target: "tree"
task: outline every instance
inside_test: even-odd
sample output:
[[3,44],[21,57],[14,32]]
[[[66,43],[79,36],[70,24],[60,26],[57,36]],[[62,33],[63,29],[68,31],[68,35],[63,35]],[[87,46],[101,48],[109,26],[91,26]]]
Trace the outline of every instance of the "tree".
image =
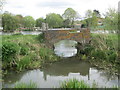
[[70,20],[69,19],[65,19],[63,22],[63,27],[68,28],[72,25],[70,25]]
[[46,23],[48,23],[49,27],[52,28],[57,28],[62,27],[63,23],[63,19],[59,14],[51,13],[47,15],[46,16]]
[[86,18],[91,18],[92,16],[92,11],[91,10],[87,10],[85,14],[86,16]]
[[86,19],[85,20],[87,25],[86,26],[90,28],[95,29],[97,27],[98,23],[98,17],[97,16],[99,12],[95,10],[92,12],[91,10],[87,10],[86,13]]
[[6,12],[2,14],[2,24],[3,30],[16,30],[18,27],[18,22],[15,16],[12,14],[6,11]]
[[101,17],[100,12],[97,10],[93,10],[93,12],[97,17]]
[[36,19],[36,27],[42,27],[42,23],[46,22],[45,21],[43,18],[40,18]]
[[118,30],[118,11],[117,10],[113,8],[109,8],[108,11],[103,15],[105,16],[104,23],[103,23],[106,30]]
[[16,15],[15,17],[17,20],[18,27],[24,27],[24,25],[23,16],[21,15]]
[[3,7],[6,2],[6,0],[0,0],[0,11],[2,11]]
[[62,15],[65,20],[67,19],[71,21],[70,22],[71,26],[73,26],[75,19],[79,18],[79,16],[77,12],[71,8],[67,8],[64,12],[64,14]]
[[35,26],[35,21],[33,17],[31,16],[25,16],[23,19],[24,23],[24,27],[26,27],[31,28]]

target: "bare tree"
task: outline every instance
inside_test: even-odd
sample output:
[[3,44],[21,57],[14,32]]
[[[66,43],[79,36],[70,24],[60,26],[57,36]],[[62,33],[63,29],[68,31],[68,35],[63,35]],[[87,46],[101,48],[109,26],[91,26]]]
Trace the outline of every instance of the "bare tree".
[[5,3],[5,0],[0,0],[0,10],[1,12]]

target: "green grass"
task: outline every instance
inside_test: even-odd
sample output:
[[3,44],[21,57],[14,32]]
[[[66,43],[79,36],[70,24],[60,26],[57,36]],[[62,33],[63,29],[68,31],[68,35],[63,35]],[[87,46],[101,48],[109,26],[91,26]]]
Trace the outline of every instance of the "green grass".
[[40,48],[39,54],[42,59],[42,61],[43,59],[45,63],[46,62],[57,61],[57,56],[55,56],[53,51],[51,49],[47,48]]
[[113,73],[117,73],[117,71],[119,67],[120,63],[118,59],[118,37],[120,37],[120,35],[114,34],[91,34],[92,40],[91,38],[91,42],[88,46],[87,44],[84,49],[80,51],[85,53],[83,54],[85,55],[81,55],[80,53],[80,55],[83,59],[83,56],[86,56],[89,60],[90,63],[101,68],[103,68]]
[[[94,82],[92,82],[92,85],[91,85],[84,81],[84,80],[79,81],[79,80],[75,79],[74,77],[73,79],[69,79],[62,82],[62,84],[60,85],[60,88],[69,89],[69,88],[74,88],[74,89],[77,89],[77,88],[85,88],[85,90],[88,88],[90,88],[90,90],[92,90],[93,89],[94,90],[95,89],[96,90],[96,88],[100,88],[100,86],[95,81]],[[117,90],[118,87],[117,86],[113,86],[112,87],[110,86],[110,87],[102,86],[101,88],[104,88],[105,90],[108,90],[108,88],[114,88],[115,90]],[[84,90],[84,89],[83,90]]]
[[80,81],[76,79],[70,79],[66,81],[65,81],[61,84],[60,88],[96,88],[97,86],[97,84],[95,83],[93,83],[92,87],[84,81],[82,80]]
[[16,83],[14,87],[15,88],[37,88],[37,87],[36,83],[31,82],[29,83],[25,84],[27,83]]
[[21,71],[25,69],[31,69],[38,68],[42,66],[41,64],[43,64],[47,62],[51,62],[59,60],[58,59],[56,55],[55,57],[55,55],[51,49],[47,48],[43,42],[43,35],[3,35],[2,40],[3,38],[2,43],[2,55],[3,53],[2,58],[3,64],[2,68],[5,69],[10,68],[10,69],[12,68],[17,71]]

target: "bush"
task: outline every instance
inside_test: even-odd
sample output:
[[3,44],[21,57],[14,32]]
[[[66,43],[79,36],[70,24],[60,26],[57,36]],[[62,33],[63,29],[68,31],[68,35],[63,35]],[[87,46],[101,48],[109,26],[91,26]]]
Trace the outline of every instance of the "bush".
[[32,59],[28,56],[24,56],[22,59],[18,60],[16,60],[17,66],[17,70],[21,71],[22,70],[28,67],[31,62]]
[[18,53],[20,48],[16,43],[10,42],[3,42],[2,49],[2,60],[6,61],[4,60],[8,61],[10,57],[15,57]]
[[105,60],[106,58],[106,56],[105,51],[99,50],[95,50],[91,52],[91,56],[97,59],[101,59]]
[[42,34],[39,34],[38,39],[40,42],[41,43],[43,43],[45,39],[43,32]]
[[40,53],[39,54],[42,60],[43,58],[44,62],[51,61],[56,61],[57,59],[58,58],[54,55],[53,51],[48,48],[40,48]]
[[29,48],[25,45],[20,45],[21,47],[20,51],[20,55],[27,55],[29,51]]
[[116,52],[112,50],[108,50],[107,52],[108,58],[109,61],[114,62],[116,59],[117,61],[117,56]]
[[94,47],[90,45],[86,45],[84,49],[84,53],[88,55],[90,55],[92,50],[94,50]]

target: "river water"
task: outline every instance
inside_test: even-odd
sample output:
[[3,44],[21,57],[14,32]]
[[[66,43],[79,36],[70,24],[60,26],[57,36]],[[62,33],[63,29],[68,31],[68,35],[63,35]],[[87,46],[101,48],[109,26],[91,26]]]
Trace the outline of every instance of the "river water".
[[[76,57],[75,58],[75,54],[77,54],[77,49],[75,48],[76,42],[74,41],[69,41],[63,40],[65,41],[61,41],[55,44],[55,48],[54,50],[56,55],[63,57],[64,57],[63,60],[47,65],[46,64],[43,68],[39,69],[30,70],[19,73],[16,73],[12,71],[7,75],[2,79],[4,79],[3,86],[4,88],[13,87],[16,83],[21,82],[28,83],[32,81],[32,82],[36,83],[38,88],[51,88],[55,87],[56,88],[61,86],[62,81],[75,78],[79,80],[83,80],[87,83],[91,85],[94,81],[98,84],[99,87],[103,87],[105,86],[107,87],[118,86],[118,77],[114,75],[110,75],[110,74],[103,70],[97,69],[97,68],[92,66],[90,63],[83,61]],[[74,57],[72,57],[73,55]]]

